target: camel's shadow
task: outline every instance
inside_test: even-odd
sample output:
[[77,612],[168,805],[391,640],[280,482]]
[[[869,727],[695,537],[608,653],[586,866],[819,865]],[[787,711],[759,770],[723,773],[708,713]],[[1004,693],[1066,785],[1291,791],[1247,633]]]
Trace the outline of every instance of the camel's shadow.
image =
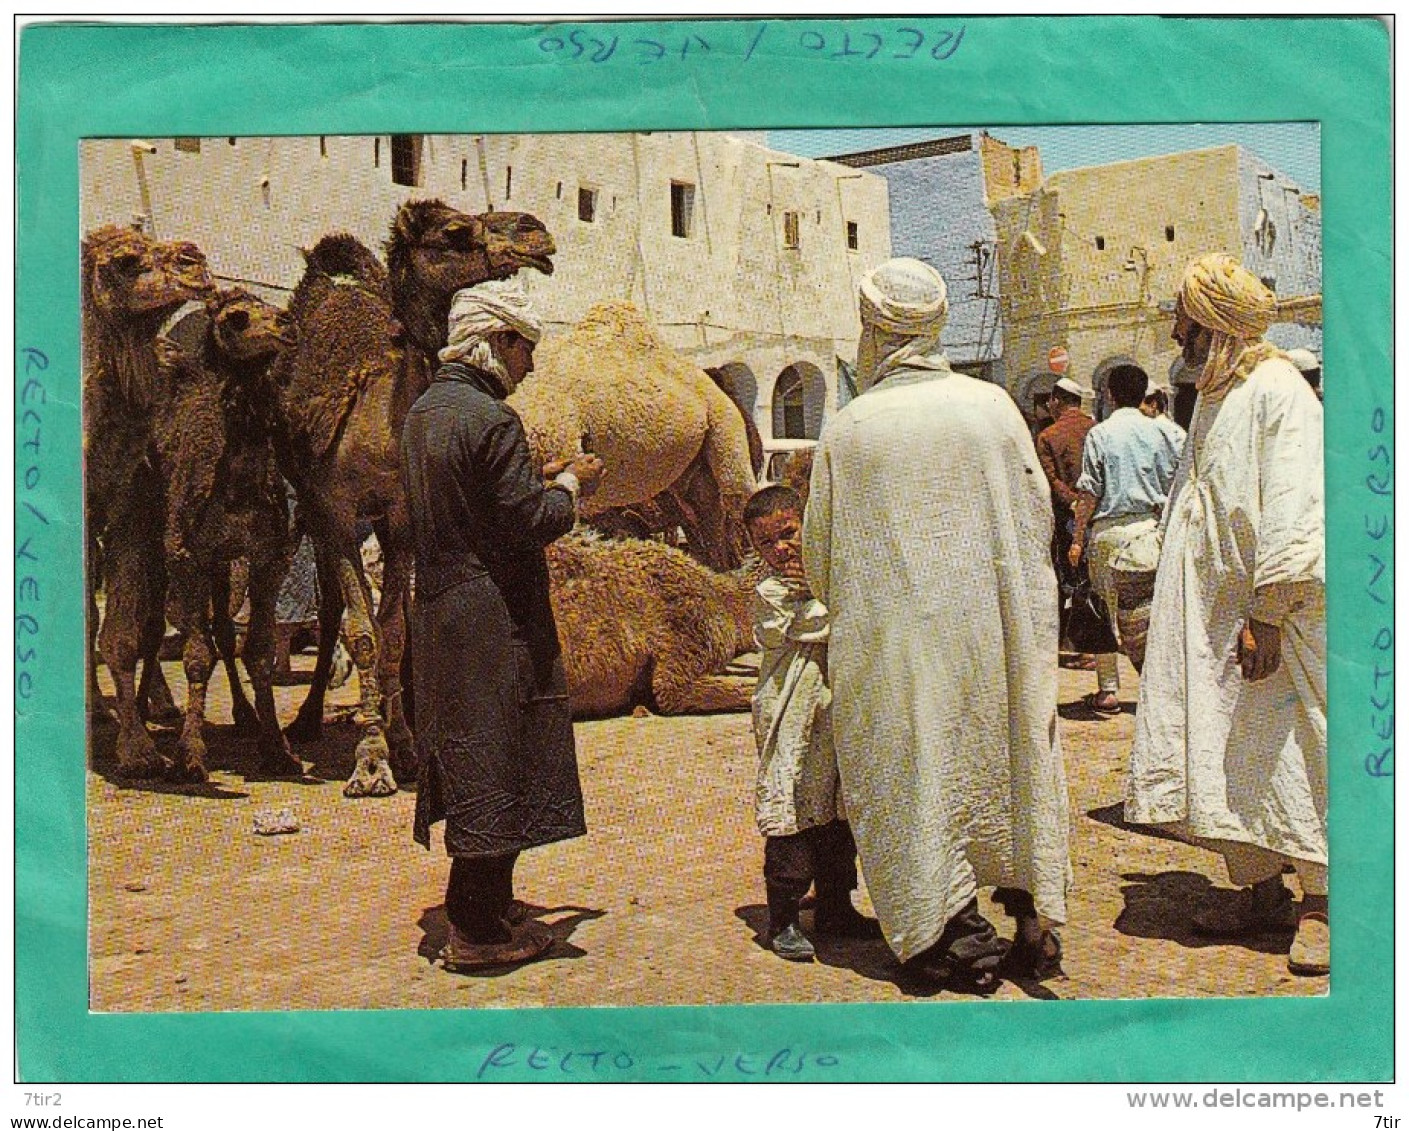
[[[260,770],[257,743],[233,725],[206,724],[202,732],[206,743],[206,767],[209,772],[236,775],[251,783],[273,781],[314,787],[348,780],[356,765],[355,751],[361,733],[349,716],[346,720],[335,718],[325,722],[318,742],[290,745],[292,752],[306,764],[302,777],[271,777]],[[182,783],[159,779],[129,779],[120,774],[115,748],[118,727],[110,718],[103,717],[89,724],[89,747],[92,770],[105,781],[120,788],[153,793],[221,799],[243,799],[248,793],[214,781],[198,784]],[[148,727],[159,754],[175,763],[178,758],[179,727],[156,725]],[[413,781],[397,782],[404,788],[415,788]]]
[[[801,926],[816,949],[816,962],[830,967],[847,970],[867,980],[892,984],[908,997],[931,998],[946,994],[962,998],[983,998],[990,995],[979,993],[965,993],[942,987],[913,974],[900,964],[884,940],[843,939],[817,935],[805,906]],[[736,908],[734,914],[753,931],[755,945],[767,950],[768,911],[766,905],[754,904]],[[1057,1000],[1057,995],[1041,984],[1030,979],[1008,979],[1028,996],[1046,1000]]]
[[[586,956],[586,951],[570,942],[570,938],[581,923],[601,918],[606,915],[606,911],[571,905],[548,907],[517,901],[511,911],[515,922],[531,919],[543,925],[553,937],[553,945],[539,961],[575,960]],[[449,926],[443,905],[424,909],[416,923],[424,934],[416,952],[430,964],[435,964],[449,937]],[[462,976],[478,978],[498,978],[514,972],[524,964],[489,967],[479,970],[455,971]]]
[[1263,954],[1286,955],[1294,937],[1295,929],[1273,930],[1238,938],[1203,936],[1193,931],[1192,922],[1196,909],[1210,906],[1219,911],[1219,903],[1227,903],[1230,912],[1237,893],[1234,889],[1217,888],[1204,875],[1183,871],[1172,871],[1154,875],[1142,873],[1123,873],[1120,879],[1127,881],[1120,889],[1126,903],[1114,923],[1116,931],[1131,937],[1169,940],[1191,949],[1234,945]]

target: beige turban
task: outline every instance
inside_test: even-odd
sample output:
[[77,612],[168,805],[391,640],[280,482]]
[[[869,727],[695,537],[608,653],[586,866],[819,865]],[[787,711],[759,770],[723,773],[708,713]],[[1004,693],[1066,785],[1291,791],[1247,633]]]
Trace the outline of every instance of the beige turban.
[[453,298],[449,318],[448,346],[439,352],[440,362],[448,362],[465,359],[492,334],[512,331],[535,343],[542,338],[542,326],[521,286],[511,279],[486,282],[457,292]]
[[1196,385],[1202,396],[1213,401],[1223,398],[1236,380],[1244,379],[1257,364],[1281,352],[1261,339],[1276,317],[1277,304],[1273,292],[1229,254],[1211,253],[1194,260],[1186,269],[1178,297],[1187,316],[1213,333],[1209,354]]
[[859,304],[862,329],[857,362],[858,392],[863,392],[899,368],[949,369],[940,345],[940,336],[948,315],[947,287],[941,275],[927,263],[911,258],[895,258],[868,273],[860,283]]

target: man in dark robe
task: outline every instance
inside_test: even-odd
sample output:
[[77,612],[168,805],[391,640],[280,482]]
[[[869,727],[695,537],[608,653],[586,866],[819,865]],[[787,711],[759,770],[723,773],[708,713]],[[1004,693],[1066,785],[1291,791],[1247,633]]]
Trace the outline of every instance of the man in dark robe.
[[602,461],[589,454],[535,468],[520,418],[503,400],[533,368],[532,352],[542,332],[520,289],[505,281],[459,291],[451,308],[449,341],[431,385],[410,410],[403,432],[403,470],[416,544],[417,575],[411,624],[420,776],[413,835],[428,848],[430,825],[445,820],[445,846],[452,863],[445,904],[451,935],[442,956],[447,968],[462,969],[530,961],[549,949],[552,935],[532,920],[510,925],[514,866],[521,850],[586,834],[567,686],[551,604],[544,547],[573,528],[578,496],[592,493],[602,475]]

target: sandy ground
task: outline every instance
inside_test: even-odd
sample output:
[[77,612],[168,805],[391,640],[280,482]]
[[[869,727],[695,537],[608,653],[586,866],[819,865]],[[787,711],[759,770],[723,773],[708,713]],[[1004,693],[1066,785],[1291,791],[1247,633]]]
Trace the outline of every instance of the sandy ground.
[[[785,963],[763,947],[762,845],[750,812],[755,762],[747,715],[622,718],[578,725],[579,760],[590,834],[521,856],[516,890],[558,940],[546,960],[510,971],[477,976],[447,973],[433,962],[447,932],[441,904],[448,863],[437,842],[428,854],[410,839],[414,794],[354,801],[341,796],[356,736],[347,718],[353,687],[332,694],[323,741],[300,750],[309,774],[300,782],[251,779],[254,752],[233,733],[223,676],[215,676],[209,709],[212,780],[207,786],[118,785],[110,755],[113,727],[100,728],[88,788],[90,848],[91,1006],[97,1012],[899,1001],[941,996],[906,979],[883,942],[819,942],[817,963]],[[1124,666],[1123,716],[1092,719],[1078,702],[1095,684],[1093,672],[1061,672],[1062,733],[1072,797],[1074,886],[1064,938],[1066,975],[1040,984],[1002,984],[996,998],[1324,995],[1329,979],[1293,977],[1284,966],[1289,935],[1215,944],[1188,932],[1190,908],[1210,888],[1228,888],[1220,860],[1208,852],[1122,826],[1120,808],[1137,681]],[[290,808],[302,831],[274,838],[253,835],[256,811]],[[281,719],[290,720],[306,688],[278,688]],[[981,897],[1001,934],[1011,934],[1011,921]],[[168,679],[181,696],[180,664],[166,664]],[[312,656],[299,656],[296,667],[311,670]]]

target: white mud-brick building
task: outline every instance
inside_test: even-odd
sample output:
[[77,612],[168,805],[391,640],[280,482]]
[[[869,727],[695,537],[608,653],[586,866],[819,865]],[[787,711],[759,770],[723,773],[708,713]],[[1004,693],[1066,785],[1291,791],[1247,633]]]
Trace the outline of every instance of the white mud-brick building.
[[1240,146],[1226,146],[1064,171],[1047,177],[1036,191],[1002,200],[996,206],[1008,388],[1024,411],[1056,380],[1047,360],[1053,348],[1068,351],[1071,377],[1096,394],[1116,368],[1133,367],[1160,383],[1174,384],[1178,417],[1192,410],[1193,391],[1172,336],[1174,298],[1188,262],[1207,252],[1233,254],[1270,287],[1284,305],[1282,317],[1267,336],[1282,348],[1307,347],[1320,354],[1321,224],[1319,199]]
[[544,222],[560,248],[551,278],[530,271],[521,276],[552,332],[568,329],[599,301],[628,300],[646,312],[668,342],[702,366],[726,370],[765,437],[816,438],[824,417],[838,407],[838,367],[853,362],[859,333],[855,295],[859,275],[891,255],[886,180],[864,171],[775,152],[746,139],[722,133],[656,132],[592,135],[420,135],[107,139],[83,142],[80,165],[83,225],[140,223],[159,238],[187,238],[202,247],[220,279],[245,285],[278,302],[287,297],[303,271],[300,251],[330,232],[348,231],[379,251],[397,207],[407,198],[438,197],[469,212],[502,209],[529,211]]

